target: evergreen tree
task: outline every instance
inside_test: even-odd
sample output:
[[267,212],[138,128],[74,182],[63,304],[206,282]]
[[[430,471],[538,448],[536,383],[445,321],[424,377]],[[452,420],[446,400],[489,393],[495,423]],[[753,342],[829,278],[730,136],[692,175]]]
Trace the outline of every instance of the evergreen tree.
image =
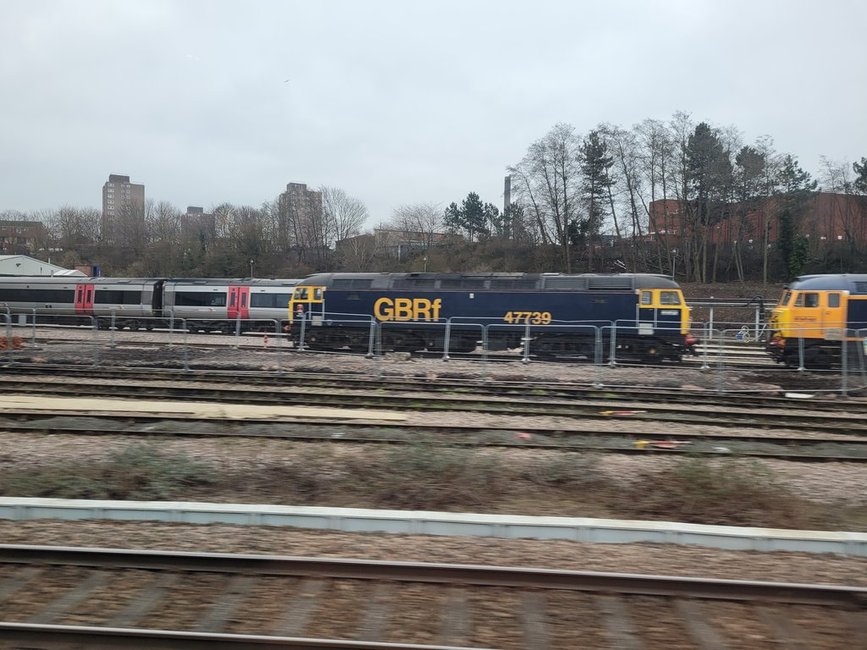
[[460,207],[453,201],[445,210],[443,216],[443,223],[448,230],[456,233],[462,231],[464,225]]
[[590,132],[583,142],[580,149],[580,165],[582,176],[582,197],[585,203],[586,215],[580,229],[591,237],[599,232],[607,214],[606,206],[608,199],[608,191],[615,181],[609,172],[614,163],[613,157],[608,154],[608,146],[598,129]]
[[854,183],[855,191],[861,194],[867,195],[867,158],[862,157],[860,163],[858,162],[853,163],[853,171],[855,172],[856,176]]
[[517,238],[519,233],[524,232],[525,228],[524,220],[525,214],[523,207],[518,202],[512,202],[504,211],[501,218],[502,222],[502,236],[505,238]]
[[782,161],[778,176],[781,206],[779,214],[779,235],[777,245],[781,255],[784,267],[790,279],[800,274],[808,260],[808,239],[800,233],[800,218],[807,200],[817,188],[817,182],[811,179],[810,174],[802,169],[794,155],[785,155]]
[[477,193],[470,192],[459,207],[454,201],[444,210],[443,221],[446,227],[451,231],[464,233],[469,241],[473,241],[478,237],[489,234],[488,224],[492,222],[499,217],[499,211],[492,204],[484,204]]
[[485,207],[478,194],[471,191],[463,201],[461,207],[461,212],[465,229],[468,234],[468,238],[472,241],[477,237],[487,233]]
[[692,246],[692,266],[695,279],[701,282],[707,281],[707,249],[710,227],[719,216],[716,207],[721,204],[731,183],[733,172],[729,152],[723,144],[718,134],[707,123],[703,122],[697,125],[693,133],[689,136],[686,146],[686,176],[687,186],[690,192],[686,202],[687,217],[691,228]]

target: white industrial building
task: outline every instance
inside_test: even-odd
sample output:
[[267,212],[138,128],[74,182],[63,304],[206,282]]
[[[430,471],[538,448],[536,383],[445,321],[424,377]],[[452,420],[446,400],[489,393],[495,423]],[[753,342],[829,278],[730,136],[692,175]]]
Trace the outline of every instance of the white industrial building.
[[0,255],[0,276],[26,276],[30,277],[39,276],[54,276],[58,275],[69,276],[85,276],[81,271],[71,270],[36,259],[25,255]]

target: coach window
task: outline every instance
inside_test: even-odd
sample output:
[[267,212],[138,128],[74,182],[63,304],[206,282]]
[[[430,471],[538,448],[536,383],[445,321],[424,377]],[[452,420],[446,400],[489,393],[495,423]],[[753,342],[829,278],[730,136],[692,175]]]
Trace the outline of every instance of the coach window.
[[819,306],[819,293],[806,293],[805,296],[804,306],[808,308],[814,308]]
[[836,308],[840,307],[840,293],[828,293],[828,308]]
[[660,304],[665,305],[680,305],[680,299],[676,291],[660,291]]
[[652,305],[652,291],[641,291],[641,305]]

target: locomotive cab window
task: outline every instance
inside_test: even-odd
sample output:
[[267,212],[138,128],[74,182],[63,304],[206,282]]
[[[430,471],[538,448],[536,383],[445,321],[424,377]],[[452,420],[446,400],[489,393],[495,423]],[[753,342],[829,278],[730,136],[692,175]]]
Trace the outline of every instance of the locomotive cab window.
[[790,300],[792,295],[791,291],[786,290],[780,302],[781,307],[782,306],[787,306]]
[[796,296],[795,305],[797,307],[803,307],[804,305],[804,298],[805,294],[801,293]]
[[828,301],[828,308],[836,308],[840,307],[840,293],[827,293]]
[[641,305],[652,305],[652,291],[641,291],[641,297],[640,301]]
[[819,293],[805,293],[804,306],[808,308],[814,308],[819,306]]
[[676,291],[660,291],[660,305],[680,305],[680,297]]

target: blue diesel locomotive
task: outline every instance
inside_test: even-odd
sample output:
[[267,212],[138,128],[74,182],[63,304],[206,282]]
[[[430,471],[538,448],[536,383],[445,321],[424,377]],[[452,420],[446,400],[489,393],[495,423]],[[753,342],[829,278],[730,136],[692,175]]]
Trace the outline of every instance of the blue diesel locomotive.
[[312,349],[368,351],[372,332],[381,337],[382,350],[405,351],[441,351],[472,352],[484,340],[488,350],[518,349],[528,337],[534,355],[594,358],[599,349],[606,358],[611,350],[611,331],[616,331],[614,345],[617,358],[647,361],[680,360],[683,354],[691,351],[696,341],[689,332],[689,312],[678,284],[667,277],[648,274],[556,274],[456,273],[329,273],[312,275],[298,282],[289,304],[290,334],[294,341]]

